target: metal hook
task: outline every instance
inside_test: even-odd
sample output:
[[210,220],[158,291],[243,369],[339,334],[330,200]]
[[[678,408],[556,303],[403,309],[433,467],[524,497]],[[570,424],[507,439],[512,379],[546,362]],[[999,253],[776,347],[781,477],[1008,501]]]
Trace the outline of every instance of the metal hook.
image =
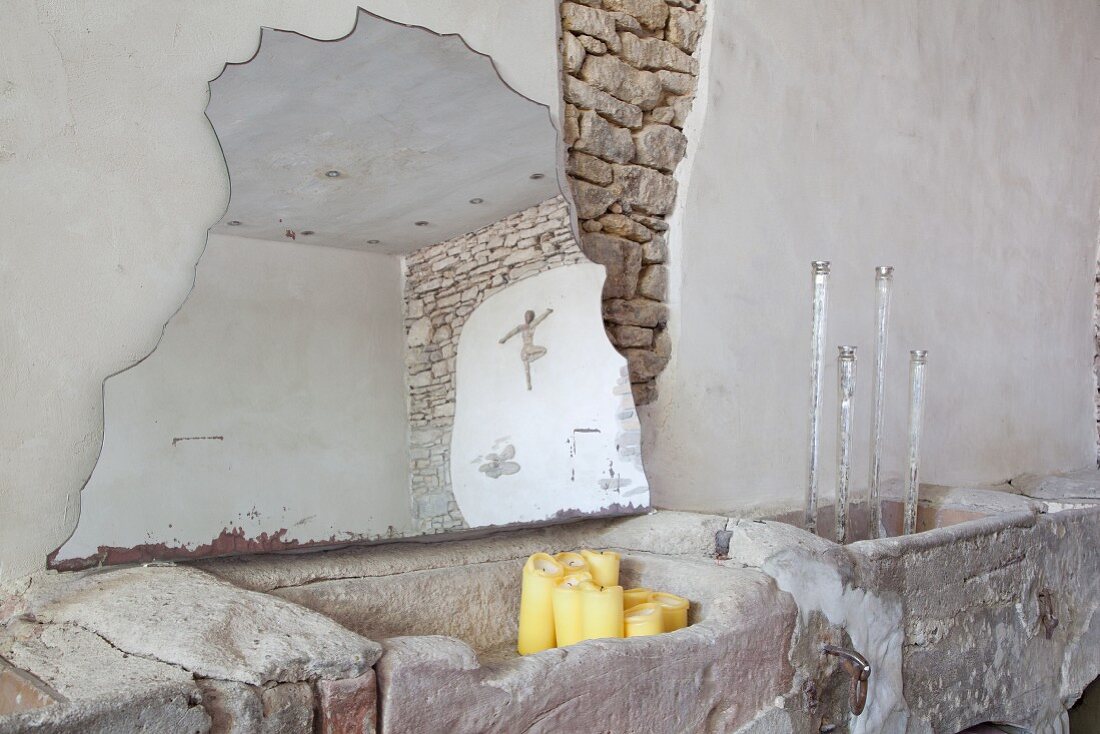
[[871,671],[871,667],[865,657],[855,651],[831,645],[824,645],[823,650],[825,654],[833,655],[839,658],[842,666],[849,675],[851,680],[849,703],[852,714],[857,716],[861,714],[865,708],[868,691],[868,681]]

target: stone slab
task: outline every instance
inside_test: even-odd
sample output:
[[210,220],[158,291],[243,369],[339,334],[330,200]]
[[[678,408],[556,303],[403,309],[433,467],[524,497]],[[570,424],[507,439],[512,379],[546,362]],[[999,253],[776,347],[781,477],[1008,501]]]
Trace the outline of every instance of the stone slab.
[[1100,500],[1100,470],[1087,468],[1063,473],[1046,475],[1025,474],[1014,478],[1011,482],[1013,488],[1020,493],[1033,498],[1054,500],[1069,499],[1081,499]]
[[39,709],[11,716],[0,716],[0,734],[30,733],[103,734],[130,731],[170,734],[209,731],[210,719],[200,704],[201,694],[191,675],[180,668],[157,661],[125,654],[97,635],[73,625],[43,625],[15,622],[0,629],[0,654],[18,668],[27,671],[44,682],[57,694],[58,702]]
[[259,685],[269,682],[293,682],[316,678],[349,678],[363,674],[381,656],[381,647],[318,614],[278,598],[241,589],[200,570],[183,567],[136,567],[86,575],[73,581],[32,587],[24,597],[29,613],[39,622],[76,625],[94,632],[121,651],[173,664],[199,676]]

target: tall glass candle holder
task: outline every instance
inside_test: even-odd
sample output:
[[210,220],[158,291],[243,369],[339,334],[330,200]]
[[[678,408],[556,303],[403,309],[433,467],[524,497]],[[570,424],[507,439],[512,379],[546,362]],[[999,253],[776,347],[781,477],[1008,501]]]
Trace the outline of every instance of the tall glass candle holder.
[[906,482],[906,494],[903,533],[907,535],[915,532],[919,497],[920,444],[922,431],[925,394],[925,372],[927,356],[927,350],[912,350],[910,354],[910,395],[908,433],[908,472]]
[[856,359],[855,346],[840,346],[838,357],[838,402],[837,425],[837,459],[835,513],[835,541],[840,544],[845,543],[847,538],[849,497],[852,455],[853,400],[854,396]]
[[813,289],[812,304],[811,357],[810,386],[808,469],[804,523],[807,530],[816,534],[819,473],[819,447],[824,371],[824,352],[825,344],[828,286],[828,280],[830,265],[828,261],[813,261],[812,266],[812,283]]
[[880,266],[875,269],[876,301],[876,325],[873,372],[872,377],[872,410],[870,434],[870,459],[868,483],[869,534],[872,539],[881,536],[881,508],[879,496],[879,479],[884,440],[884,404],[885,376],[888,347],[888,333],[892,288],[893,266]]

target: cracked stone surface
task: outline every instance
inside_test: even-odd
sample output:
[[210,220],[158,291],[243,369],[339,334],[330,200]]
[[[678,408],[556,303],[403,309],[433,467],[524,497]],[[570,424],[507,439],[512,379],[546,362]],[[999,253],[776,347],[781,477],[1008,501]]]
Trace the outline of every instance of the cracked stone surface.
[[75,625],[93,632],[123,652],[176,665],[199,676],[259,685],[269,682],[293,682],[314,678],[351,678],[365,673],[382,653],[379,645],[347,630],[327,618],[273,596],[244,590],[196,569],[181,567],[139,567],[89,574],[70,582],[31,587],[25,598],[28,611],[39,622]]
[[1064,499],[1079,499],[1100,500],[1100,471],[1090,468],[1051,475],[1041,475],[1025,474],[1015,478],[1011,483],[1014,490],[1033,498],[1053,500]]
[[95,634],[72,625],[43,625],[16,621],[0,631],[0,654],[17,667],[31,672],[64,698],[63,702],[13,716],[0,716],[0,734],[22,732],[102,734],[131,731],[177,734],[207,732],[210,727],[210,719],[199,703],[202,695],[191,675],[176,666],[126,655]]

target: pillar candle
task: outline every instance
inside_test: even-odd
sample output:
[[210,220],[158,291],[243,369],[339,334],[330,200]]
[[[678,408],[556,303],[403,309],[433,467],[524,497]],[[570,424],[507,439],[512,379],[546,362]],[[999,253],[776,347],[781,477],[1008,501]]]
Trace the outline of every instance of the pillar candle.
[[647,602],[632,607],[624,613],[625,637],[634,637],[661,634],[664,630],[662,608],[657,603]]
[[606,587],[618,586],[619,580],[620,553],[612,551],[596,551],[585,549],[580,552],[586,562],[595,582],[601,586]]
[[687,599],[670,593],[657,592],[651,595],[650,601],[661,606],[664,631],[669,632],[677,630],[687,626],[687,616],[689,608],[689,603]]
[[595,587],[591,573],[587,571],[579,571],[577,572],[567,573],[558,584],[572,587],[576,587],[582,584],[582,582],[592,582]]
[[[583,626],[582,591],[578,586],[567,582],[573,579],[568,579],[557,586],[552,593],[554,626],[557,647],[562,647],[574,644],[583,640]],[[578,582],[597,588],[593,583],[589,582]]]
[[581,588],[582,627],[583,639],[620,638],[624,636],[624,612],[622,604],[622,587],[617,585],[599,589]]
[[519,618],[518,641],[517,647],[519,654],[524,655],[555,647],[555,637],[552,592],[564,575],[564,568],[552,557],[545,553],[534,553],[526,562],[523,569]]
[[580,553],[572,552],[560,552],[553,557],[566,568],[566,574],[580,571],[584,571],[589,570],[585,559]]
[[636,606],[650,601],[650,597],[654,592],[651,588],[638,587],[624,590],[624,609],[628,610]]

